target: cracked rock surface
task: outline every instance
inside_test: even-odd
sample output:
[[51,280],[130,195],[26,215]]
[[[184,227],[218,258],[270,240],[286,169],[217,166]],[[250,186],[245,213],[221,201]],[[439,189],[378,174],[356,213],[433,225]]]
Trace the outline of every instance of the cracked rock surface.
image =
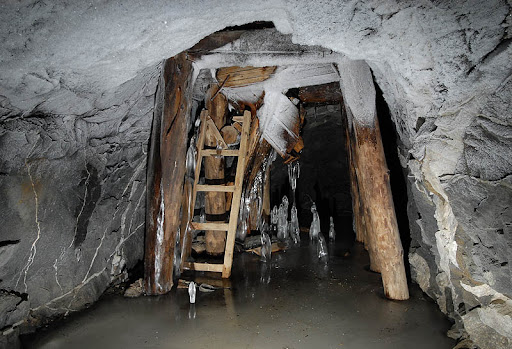
[[[440,2],[436,1],[364,1],[352,2],[289,0],[273,1],[191,1],[184,3],[162,1],[84,2],[69,1],[49,2],[28,0],[0,3],[0,220],[0,297],[4,335],[19,320],[11,311],[14,302],[22,317],[41,319],[74,311],[94,301],[111,282],[123,277],[124,271],[142,257],[144,225],[146,153],[160,61],[190,47],[204,37],[224,27],[258,21],[273,21],[277,29],[301,45],[319,45],[353,59],[367,60],[389,106],[398,137],[401,161],[408,175],[409,220],[413,239],[409,253],[413,278],[454,322],[460,336],[484,349],[510,346],[511,283],[512,161],[512,78],[511,3],[505,0]],[[28,296],[20,303],[12,297]]]

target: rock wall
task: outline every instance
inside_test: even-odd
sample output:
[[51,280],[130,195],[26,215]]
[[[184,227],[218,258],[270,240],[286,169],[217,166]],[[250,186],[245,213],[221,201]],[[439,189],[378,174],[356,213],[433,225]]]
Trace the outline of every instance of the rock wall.
[[0,127],[2,220],[0,254],[1,319],[4,327],[27,317],[27,312],[44,315],[69,311],[93,300],[120,270],[110,270],[123,260],[140,257],[142,247],[145,146],[147,142],[158,62],[189,47],[217,29],[257,21],[273,21],[280,32],[291,34],[294,42],[306,45],[317,45],[369,63],[388,104],[399,135],[402,164],[409,174],[409,216],[413,239],[409,256],[415,281],[458,323],[453,333],[465,336],[482,348],[507,348],[512,340],[510,279],[511,227],[512,122],[510,109],[512,94],[511,2],[506,0],[441,2],[437,1],[361,1],[355,2],[291,0],[271,1],[190,1],[185,3],[125,1],[121,4],[65,1],[51,3],[29,0],[0,4]]
[[0,327],[6,335],[4,341],[17,334],[16,327],[27,318],[33,325],[38,325],[48,319],[74,312],[95,301],[111,283],[124,280],[128,269],[143,257],[144,238],[146,153],[152,114],[155,87],[160,73],[158,65],[147,69],[112,93],[105,93],[94,102],[94,109],[84,116],[37,114],[12,118],[3,124],[0,133],[0,188],[2,225],[0,229]]

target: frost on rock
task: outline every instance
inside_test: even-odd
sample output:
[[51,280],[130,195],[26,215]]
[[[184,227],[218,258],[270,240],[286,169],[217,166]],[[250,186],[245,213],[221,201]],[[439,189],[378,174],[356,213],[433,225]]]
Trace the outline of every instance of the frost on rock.
[[288,238],[288,208],[289,204],[287,196],[284,196],[278,210],[277,236],[279,240],[284,241]]
[[309,232],[309,236],[311,241],[318,239],[320,231],[320,221],[316,206],[316,205],[313,201],[312,205],[311,210],[313,217]]
[[292,239],[294,244],[299,244],[300,242],[300,229],[298,219],[297,209],[295,205],[296,204],[294,204],[291,209],[291,219],[289,225],[289,234],[291,239]]
[[328,259],[328,253],[326,241],[323,235],[319,233],[318,238],[317,249],[317,253],[318,257],[321,262],[327,263]]
[[330,221],[329,236],[329,240],[330,242],[334,242],[335,240],[335,236],[336,234],[334,226],[333,218],[334,217],[330,216]]
[[270,262],[271,258],[271,251],[272,249],[270,236],[265,232],[264,231],[261,235],[261,260],[264,262]]

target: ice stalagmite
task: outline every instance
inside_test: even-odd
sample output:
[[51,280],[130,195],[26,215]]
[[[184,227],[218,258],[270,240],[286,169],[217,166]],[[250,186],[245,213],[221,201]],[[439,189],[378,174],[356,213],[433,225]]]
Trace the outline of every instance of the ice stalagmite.
[[327,263],[328,259],[328,253],[326,241],[322,233],[318,235],[317,252],[319,260],[325,263]]
[[288,208],[289,204],[287,196],[284,196],[281,204],[278,211],[278,215],[277,236],[279,240],[284,241],[288,238]]
[[310,240],[317,240],[320,232],[320,221],[316,206],[317,205],[313,202],[311,209],[311,211],[313,215],[313,219],[310,227],[309,234]]
[[186,175],[191,178],[194,178],[194,176],[196,165],[197,152],[195,139],[196,139],[195,135],[191,137],[190,145],[187,151],[186,158]]
[[291,218],[289,226],[289,234],[295,245],[300,243],[300,231],[298,219],[297,209],[295,205],[293,205],[291,209]]
[[329,236],[329,240],[330,242],[334,242],[335,241],[335,237],[336,233],[334,227],[333,217],[331,215],[330,217],[330,221]]
[[261,251],[261,260],[264,262],[270,262],[271,258],[271,252],[272,248],[271,244],[271,240],[269,236],[266,232],[262,232],[261,237],[261,244],[262,242]]
[[271,233],[275,232],[277,230],[278,218],[278,209],[277,205],[275,205],[272,210],[271,213]]

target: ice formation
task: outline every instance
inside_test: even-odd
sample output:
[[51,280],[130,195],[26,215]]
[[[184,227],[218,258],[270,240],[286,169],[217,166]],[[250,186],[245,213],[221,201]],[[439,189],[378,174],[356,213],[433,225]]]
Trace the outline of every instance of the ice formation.
[[328,259],[328,253],[326,241],[323,235],[324,234],[319,234],[318,237],[317,249],[317,253],[319,260],[325,263],[327,263]]
[[193,178],[194,178],[194,176],[196,165],[197,152],[196,147],[195,136],[192,136],[191,139],[189,147],[187,151],[186,160],[186,172],[188,177]]
[[246,192],[242,192],[241,196],[241,200],[239,212],[239,220],[236,235],[236,239],[242,242],[246,240],[245,239],[247,234],[248,226],[248,222],[250,210],[250,193],[248,198],[246,195]]
[[192,281],[189,283],[188,290],[190,302],[191,304],[195,304],[196,296],[196,286],[195,282]]
[[310,227],[309,234],[310,240],[317,240],[320,232],[320,221],[316,206],[316,205],[313,201],[312,205],[311,210],[313,217],[313,219]]
[[336,234],[334,226],[333,218],[334,217],[330,216],[330,221],[329,236],[329,240],[330,242],[334,242],[335,240],[335,236]]
[[271,228],[272,232],[277,230],[278,218],[278,209],[277,205],[275,205],[272,210],[271,213]]
[[288,238],[288,208],[289,204],[287,196],[284,196],[278,210],[278,219],[277,232],[277,236],[279,240],[284,241]]
[[295,205],[296,204],[294,204],[291,209],[291,219],[289,225],[289,234],[291,239],[293,240],[294,244],[299,244],[300,242],[300,229],[298,219],[297,209]]
[[261,235],[261,244],[262,242],[261,251],[261,260],[264,262],[270,262],[271,258],[271,250],[272,250],[270,237],[266,232],[262,232]]
[[296,162],[290,163],[288,165],[288,173],[290,185],[291,188],[293,193],[295,193],[297,180],[299,178],[300,174],[300,166],[299,161],[294,161]]

